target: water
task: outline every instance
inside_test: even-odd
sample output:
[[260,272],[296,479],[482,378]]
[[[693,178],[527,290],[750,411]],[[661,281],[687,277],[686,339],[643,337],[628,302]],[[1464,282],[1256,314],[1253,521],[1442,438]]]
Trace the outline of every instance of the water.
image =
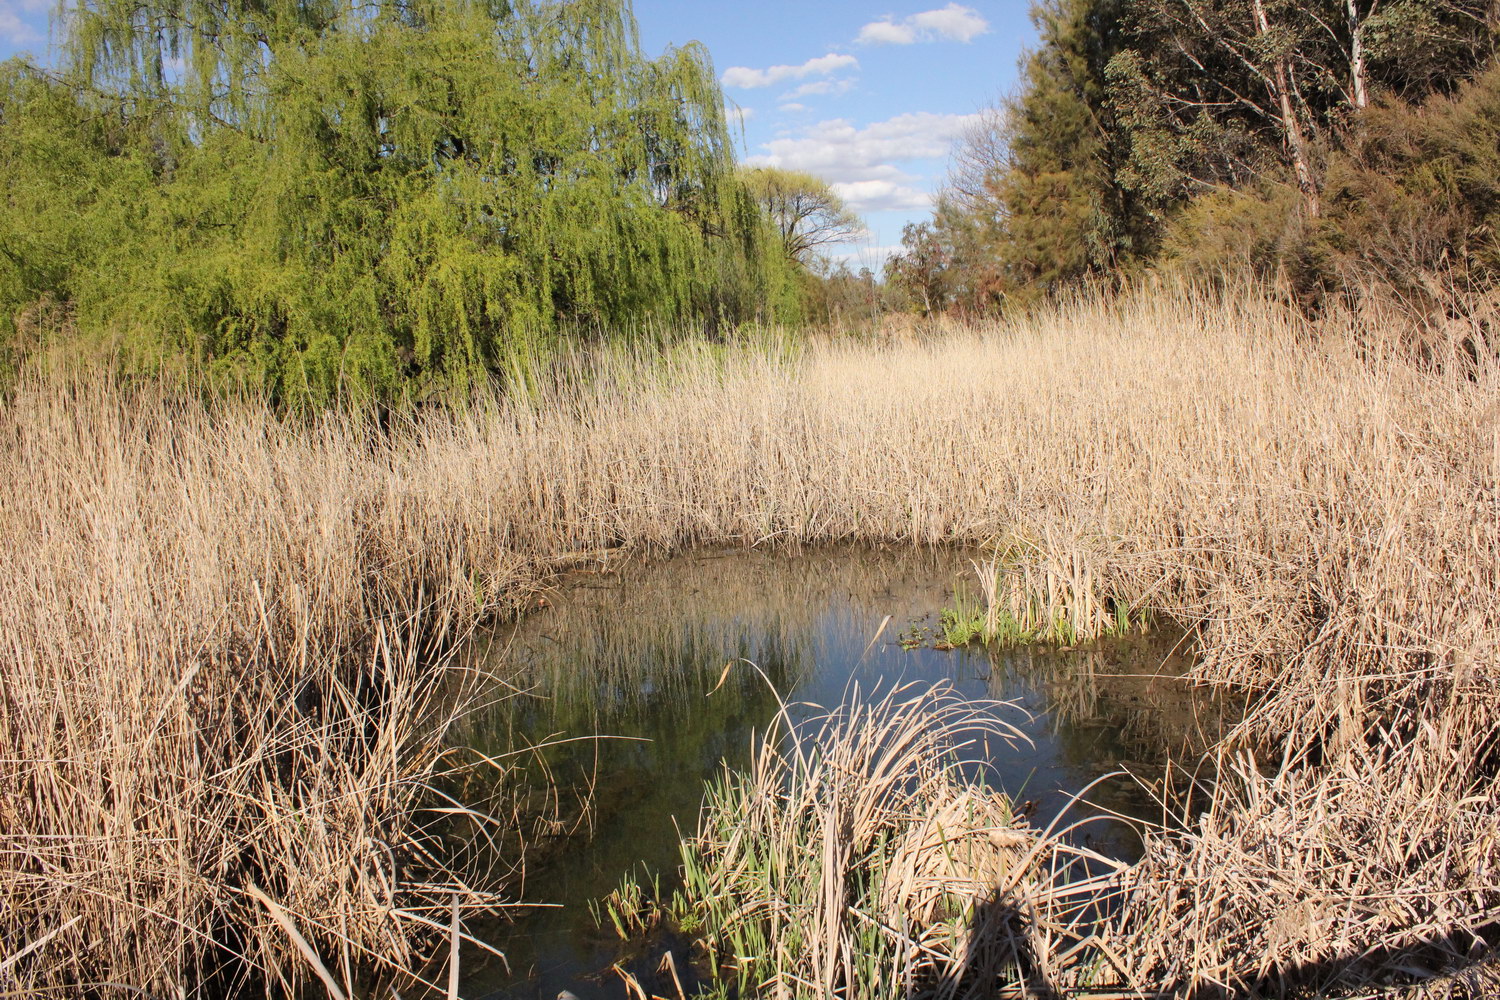
[[[488,666],[524,690],[469,722],[464,739],[491,753],[522,744],[551,744],[541,754],[571,825],[586,823],[581,834],[535,837],[522,899],[556,906],[526,910],[514,924],[482,933],[505,950],[510,968],[466,951],[465,997],[553,998],[564,988],[584,998],[626,996],[621,978],[603,971],[622,956],[617,936],[596,926],[589,904],[611,892],[632,870],[658,872],[669,886],[678,861],[679,832],[694,829],[705,780],[747,760],[752,731],[763,732],[778,711],[773,686],[802,718],[841,703],[855,684],[864,692],[898,683],[947,681],[965,696],[1013,702],[999,714],[1027,734],[1031,743],[990,748],[990,778],[1032,812],[1032,822],[1043,827],[1067,807],[1065,821],[1095,816],[1073,835],[1106,855],[1129,860],[1140,850],[1135,828],[1107,814],[1161,820],[1162,808],[1139,781],[1116,777],[1093,786],[1086,804],[1068,804],[1075,793],[1123,766],[1148,784],[1170,758],[1191,757],[1216,730],[1221,716],[1177,678],[1186,664],[1173,637],[1114,642],[1074,650],[1038,647],[992,652],[976,646],[944,651],[910,641],[937,631],[939,611],[974,593],[975,573],[965,554],[953,551],[891,552],[838,548],[792,554],[737,550],[692,553],[650,565],[628,564],[613,572],[575,573],[544,598],[545,607],[491,639]],[[570,803],[591,802],[586,817]]]

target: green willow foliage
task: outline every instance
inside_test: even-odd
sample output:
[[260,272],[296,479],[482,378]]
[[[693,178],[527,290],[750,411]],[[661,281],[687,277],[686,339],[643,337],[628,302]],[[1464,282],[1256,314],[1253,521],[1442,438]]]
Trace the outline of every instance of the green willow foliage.
[[795,278],[771,226],[736,175],[720,92],[706,53],[695,45],[644,58],[628,2],[519,0],[84,0],[66,15],[65,65],[57,74],[13,62],[0,69],[0,170],[8,179],[0,222],[0,336],[26,337],[43,307],[66,312],[70,340],[109,345],[132,365],[201,364],[225,379],[266,386],[286,402],[320,402],[343,395],[386,395],[414,387],[462,387],[509,368],[552,337],[570,331],[785,317],[796,308]]

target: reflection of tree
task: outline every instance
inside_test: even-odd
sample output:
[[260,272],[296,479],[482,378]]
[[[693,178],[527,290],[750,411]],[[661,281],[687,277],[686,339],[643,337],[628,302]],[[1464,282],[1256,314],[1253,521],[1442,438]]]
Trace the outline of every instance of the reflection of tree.
[[[522,807],[536,815],[527,825],[537,832],[567,833],[569,826],[659,821],[674,814],[695,815],[704,780],[747,751],[751,727],[763,726],[775,713],[774,694],[752,670],[732,671],[714,697],[707,697],[730,656],[753,659],[780,687],[798,672],[797,652],[772,635],[760,644],[697,624],[670,626],[646,626],[634,647],[615,630],[576,633],[596,641],[580,645],[544,643],[553,655],[531,659],[512,681],[525,692],[502,698],[465,722],[462,743],[488,756],[511,755],[531,746],[537,750],[516,756],[517,768],[502,776],[502,787],[484,787],[498,772],[483,769],[469,774],[463,793],[465,802],[505,800],[512,789],[525,789]],[[563,817],[562,825],[550,825],[554,815]]]
[[699,695],[715,684],[728,658],[743,657],[763,667],[781,690],[789,690],[797,678],[769,673],[772,661],[789,663],[805,655],[823,616],[832,606],[867,607],[876,618],[892,605],[932,608],[967,565],[962,554],[896,552],[845,548],[807,549],[794,553],[753,550],[690,554],[659,562],[627,565],[608,577],[577,574],[562,582],[550,599],[552,606],[507,633],[496,634],[489,666],[518,688],[533,687],[553,699],[658,707],[670,696]]
[[[892,643],[912,611],[937,612],[971,567],[959,552],[885,552],[841,548],[796,553],[748,551],[688,554],[652,564],[628,564],[612,575],[576,575],[548,595],[549,607],[474,650],[474,663],[505,679],[492,710],[470,718],[460,736],[471,748],[492,755],[562,737],[506,782],[581,818],[585,804],[594,839],[554,837],[543,855],[534,850],[529,898],[570,902],[572,915],[538,919],[583,921],[566,929],[575,941],[590,934],[585,900],[602,898],[643,858],[669,878],[677,866],[677,832],[670,817],[691,828],[701,807],[704,779],[747,763],[751,730],[763,730],[777,711],[772,688],[803,697],[833,696],[822,667],[853,662],[882,618],[896,613],[884,636]],[[1124,760],[1142,777],[1158,781],[1162,760],[1194,757],[1217,730],[1200,694],[1175,677],[1188,663],[1168,657],[1173,641],[1148,637],[1099,644],[1064,653],[1041,646],[989,651],[991,693],[1000,699],[1022,698],[1045,709],[1056,729],[1059,788],[1075,788]],[[1144,792],[1122,779],[1088,793],[1095,806],[1142,816]],[[1115,857],[1128,857],[1136,840],[1121,827],[1093,825],[1076,836]],[[970,678],[977,649],[945,661],[936,653],[922,653]],[[767,677],[744,665],[725,671],[727,662],[751,660]],[[1053,810],[1064,796],[1049,796],[1041,812]],[[485,792],[476,780],[464,800]],[[838,659],[818,663],[815,658],[837,651]]]
[[775,712],[775,696],[765,682],[751,670],[731,670],[721,688],[708,696],[729,659],[746,658],[757,664],[778,688],[785,689],[800,668],[796,644],[785,650],[779,636],[762,643],[684,628],[676,645],[666,637],[644,644],[630,664],[620,663],[589,678],[587,656],[570,656],[548,663],[559,675],[542,683],[543,698],[523,698],[506,703],[505,718],[495,720],[491,738],[514,747],[555,737],[573,740],[547,749],[544,758],[556,781],[592,783],[596,773],[607,775],[607,783],[594,788],[600,810],[622,795],[640,809],[664,781],[687,783],[695,799],[701,795],[701,779],[714,775],[724,759],[736,759],[746,752],[751,727],[763,727]]
[[[524,789],[537,815],[559,810],[579,817],[587,800],[593,826],[652,818],[696,816],[704,780],[748,753],[751,729],[764,727],[776,713],[774,693],[794,690],[810,668],[813,649],[830,609],[867,609],[874,622],[891,606],[932,607],[968,564],[959,552],[897,553],[843,547],[769,553],[755,550],[689,554],[654,563],[626,564],[610,575],[575,574],[548,596],[550,606],[472,650],[474,665],[497,676],[488,710],[472,714],[455,733],[455,742],[489,756],[512,754],[522,747],[551,744],[537,754],[515,758],[519,767],[503,777],[504,789],[483,786],[494,772],[472,772],[461,789],[463,802],[500,801],[503,790]],[[766,676],[743,665],[725,672],[726,663],[749,660]]]
[[[777,713],[774,691],[792,692],[811,675],[823,628],[874,625],[893,608],[939,608],[953,583],[969,570],[962,552],[894,553],[846,548],[767,553],[756,550],[689,554],[654,563],[627,564],[611,575],[576,574],[546,596],[550,606],[471,650],[472,665],[496,676],[490,709],[470,716],[454,735],[461,745],[491,757],[550,740],[552,744],[504,777],[500,786],[486,786],[490,772],[473,772],[454,796],[465,802],[529,800],[541,831],[555,812],[594,831],[594,838],[555,836],[529,844],[527,899],[569,903],[568,912],[542,911],[527,919],[562,928],[573,942],[592,933],[586,902],[604,897],[643,859],[669,879],[679,860],[676,820],[687,830],[696,824],[706,779],[747,763],[752,729],[763,730]],[[524,970],[530,938],[510,935],[507,949]],[[765,675],[742,664],[725,672],[727,662],[752,661]]]
[[1001,692],[1013,686],[1018,679],[1042,693],[1049,710],[1060,722],[1059,735],[1066,743],[1069,733],[1088,727],[1108,728],[1123,760],[1153,765],[1199,756],[1223,734],[1227,717],[1224,704],[1184,678],[1191,661],[1186,640],[1178,633],[1103,641],[1063,652],[1047,646],[991,649],[991,689]]

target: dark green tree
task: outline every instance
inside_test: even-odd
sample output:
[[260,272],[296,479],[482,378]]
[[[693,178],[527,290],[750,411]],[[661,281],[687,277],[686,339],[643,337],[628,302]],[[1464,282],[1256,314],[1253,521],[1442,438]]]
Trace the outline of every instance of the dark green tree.
[[1419,105],[1377,96],[1349,142],[1329,159],[1326,186],[1327,216],[1311,235],[1311,251],[1342,284],[1357,291],[1366,289],[1395,290],[1396,298],[1431,315],[1462,315],[1464,299],[1500,280],[1500,67],[1492,67],[1451,94],[1435,94]]
[[1024,63],[1019,91],[960,143],[957,171],[936,219],[959,260],[969,262],[968,296],[975,304],[1002,299],[1022,303],[1086,278],[1115,274],[1150,249],[1151,223],[1116,177],[1125,148],[1111,104],[1105,69],[1122,46],[1121,0],[1046,0],[1032,7],[1041,42]]
[[[1288,275],[1304,294],[1318,296],[1354,273],[1429,271],[1437,260],[1479,260],[1487,251],[1479,206],[1491,182],[1478,174],[1489,133],[1483,113],[1457,113],[1440,98],[1462,90],[1466,109],[1483,107],[1484,95],[1467,84],[1494,59],[1497,9],[1491,0],[1049,0],[1033,8],[1041,43],[1024,64],[1020,88],[959,144],[953,175],[919,244],[943,248],[945,300],[964,309],[1024,303],[1083,282],[1116,280],[1136,267],[1163,263],[1206,277],[1241,268]],[[1357,206],[1388,198],[1391,211],[1370,214]],[[1462,121],[1467,138],[1438,126]],[[1462,198],[1436,194],[1440,190],[1473,192]],[[1374,257],[1358,267],[1362,246]],[[1398,222],[1404,237],[1381,224]]]
[[1296,188],[1304,215],[1315,219],[1322,211],[1323,164],[1329,150],[1340,145],[1355,116],[1379,93],[1414,100],[1473,75],[1493,54],[1492,6],[1487,0],[1128,0],[1129,44],[1109,64],[1112,99],[1131,151],[1121,180],[1162,214],[1215,189],[1285,184]]

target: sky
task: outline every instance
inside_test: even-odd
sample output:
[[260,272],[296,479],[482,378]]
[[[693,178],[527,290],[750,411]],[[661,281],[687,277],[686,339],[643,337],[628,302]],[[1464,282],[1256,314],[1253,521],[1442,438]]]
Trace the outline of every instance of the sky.
[[1036,41],[1026,0],[971,0],[967,3],[901,0],[755,0],[721,3],[702,0],[634,0],[643,48],[654,55],[668,45],[698,40],[709,49],[731,108],[741,111],[745,162],[807,171],[827,181],[866,222],[867,238],[830,254],[879,272],[885,256],[898,247],[903,223],[929,217],[932,197],[946,176],[951,146],[978,111],[1012,89],[1022,51]]
[[[866,237],[829,254],[878,271],[886,255],[898,247],[903,224],[929,216],[932,198],[946,174],[951,147],[978,111],[1012,89],[1021,52],[1036,40],[1025,0],[971,0],[967,3],[901,0],[737,0],[731,4],[701,0],[634,0],[643,49],[654,57],[668,46],[697,41],[708,47],[739,129],[744,162],[807,171],[827,181],[866,222]],[[48,16],[56,0],[0,0],[0,60],[22,51],[49,60]]]

